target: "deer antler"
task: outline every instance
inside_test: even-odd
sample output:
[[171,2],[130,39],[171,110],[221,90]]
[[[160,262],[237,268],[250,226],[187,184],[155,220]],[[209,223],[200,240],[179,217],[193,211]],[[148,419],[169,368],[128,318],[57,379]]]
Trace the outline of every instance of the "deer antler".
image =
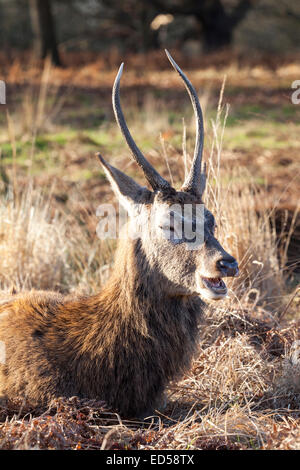
[[204,135],[203,116],[199,100],[196,91],[189,80],[171,56],[169,52],[165,50],[167,57],[184,82],[186,88],[190,97],[193,107],[196,120],[196,138],[193,161],[192,164],[191,169],[181,189],[184,191],[189,191],[193,193],[202,195],[204,191],[206,182],[206,168],[205,164],[202,173],[202,158],[204,139]]
[[123,62],[120,67],[114,83],[112,94],[112,99],[115,116],[117,122],[123,135],[124,136],[133,156],[133,157],[140,167],[142,168],[146,178],[154,190],[158,189],[163,190],[170,188],[170,184],[164,179],[146,159],[135,143],[126,124],[120,101],[120,81],[123,69]]

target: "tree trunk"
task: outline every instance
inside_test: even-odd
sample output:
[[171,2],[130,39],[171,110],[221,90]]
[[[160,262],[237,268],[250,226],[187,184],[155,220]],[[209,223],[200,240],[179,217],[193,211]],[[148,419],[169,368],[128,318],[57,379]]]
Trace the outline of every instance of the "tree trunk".
[[30,0],[30,9],[32,25],[35,38],[34,46],[37,57],[43,59],[48,55],[50,55],[53,63],[58,66],[62,66],[57,46],[54,23],[51,7],[51,0]]
[[203,21],[203,18],[199,21],[202,35],[203,47],[204,52],[211,52],[225,48],[231,46],[233,37],[233,29],[230,24],[229,25],[224,17],[224,21],[219,22],[214,20],[212,21]]
[[142,2],[139,17],[140,28],[142,43],[141,41],[141,46],[142,52],[146,52],[152,49],[158,49],[158,40],[157,36],[158,36],[157,32],[152,30],[151,29],[150,25],[155,16],[150,9],[148,4],[147,5]]
[[203,38],[204,51],[209,52],[231,46],[233,38],[233,32],[236,27],[244,18],[249,10],[252,6],[251,0],[240,0],[234,9],[230,12],[226,10],[221,0],[212,0],[209,2],[204,3],[202,10],[198,11],[195,15],[201,29]]
[[196,18],[198,25],[199,36],[203,42],[203,47],[205,52],[209,52],[230,46],[232,42],[234,29],[245,17],[247,13],[252,7],[254,3],[253,0],[240,0],[233,9],[229,10],[225,6],[226,2],[222,2],[222,0],[186,0],[180,4],[172,2],[167,4],[162,0],[152,0],[152,3],[160,13],[170,13],[174,15],[194,16]]

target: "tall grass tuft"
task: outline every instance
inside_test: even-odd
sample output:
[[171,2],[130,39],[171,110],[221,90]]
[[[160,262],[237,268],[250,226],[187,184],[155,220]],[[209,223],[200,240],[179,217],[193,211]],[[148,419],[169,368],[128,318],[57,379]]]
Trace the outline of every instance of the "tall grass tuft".
[[56,215],[51,216],[50,198],[47,199],[30,187],[19,197],[0,198],[0,287],[4,290],[13,286],[18,290],[35,288],[44,289],[52,289],[60,287],[66,269],[67,249],[65,234],[66,230],[63,221]]
[[208,173],[208,183],[205,198],[208,207],[215,215],[217,222],[217,235],[225,249],[234,255],[239,262],[240,270],[239,278],[228,283],[231,287],[231,293],[240,303],[251,301],[255,304],[259,303],[277,309],[285,303],[286,283],[285,267],[287,259],[287,245],[290,239],[287,239],[280,253],[279,246],[280,242],[276,233],[274,218],[276,203],[271,209],[264,205],[264,193],[256,187],[254,178],[250,176],[245,168],[241,169],[235,160],[233,168],[222,164],[222,146],[229,106],[222,103],[225,79],[220,94],[218,109],[216,117],[212,122],[213,139],[209,158]]

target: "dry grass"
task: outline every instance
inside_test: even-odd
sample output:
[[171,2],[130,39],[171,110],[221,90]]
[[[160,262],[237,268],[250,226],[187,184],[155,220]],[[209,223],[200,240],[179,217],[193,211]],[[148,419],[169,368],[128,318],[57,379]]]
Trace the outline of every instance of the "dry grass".
[[[259,189],[244,167],[237,170],[229,165],[239,157],[232,152],[224,164],[221,158],[225,128],[228,111],[220,99],[217,115],[208,131],[211,148],[209,152],[209,182],[205,201],[218,220],[218,237],[224,246],[240,260],[241,276],[231,284],[229,298],[220,305],[209,305],[200,336],[198,353],[191,368],[179,383],[169,385],[167,409],[142,423],[124,421],[104,404],[74,398],[56,400],[45,410],[34,409],[27,403],[8,403],[0,408],[0,448],[9,449],[274,449],[300,449],[300,368],[295,341],[299,339],[299,324],[296,316],[299,303],[296,287],[287,285],[287,277],[290,273],[286,268],[288,235],[279,237],[272,220],[280,194],[270,207],[263,187]],[[16,170],[2,181],[0,207],[0,287],[3,291],[36,288],[64,291],[94,292],[101,287],[110,273],[115,244],[97,239],[95,210],[97,203],[111,197],[108,186],[98,176],[75,186],[66,179],[71,164],[59,169],[54,179],[46,174],[43,178],[25,177]],[[36,97],[37,101],[30,101],[30,90],[23,104],[23,120],[11,119],[10,142],[27,133],[32,142],[32,162],[36,156],[35,142],[41,133],[55,126],[56,111],[62,103],[59,88],[72,74],[72,70],[52,71],[46,62]],[[133,121],[134,136],[154,132],[158,146],[148,154],[152,162],[165,162],[164,175],[171,171],[176,184],[184,176],[184,162],[180,155],[181,149],[170,138],[168,120],[161,114],[162,102],[156,108],[150,96],[146,100],[146,116],[143,122]],[[29,79],[16,62],[9,72],[12,82]],[[168,71],[161,75],[153,71],[151,84],[170,85]],[[85,85],[96,64],[82,69],[80,83]],[[208,69],[192,73],[197,79],[209,78],[214,71]],[[270,71],[263,76],[259,67],[251,71],[250,83],[255,74],[262,82]],[[187,162],[191,151],[190,141],[186,143],[184,131],[183,147]],[[114,155],[115,163],[124,168],[124,159],[108,149]],[[101,76],[101,80],[112,81],[113,71]],[[26,73],[37,80],[37,69],[28,69]],[[279,66],[276,74],[287,80]],[[127,84],[138,78],[128,74]],[[65,153],[60,158],[64,162],[71,158]],[[95,74],[92,85],[97,84],[100,76]],[[71,160],[79,160],[77,148]],[[244,68],[240,73],[239,79],[247,76]],[[187,134],[191,131],[192,122],[188,121]],[[229,70],[237,72],[237,64]],[[159,147],[159,133],[162,129],[161,142]],[[209,89],[206,95],[209,102]]]
[[58,286],[62,280],[66,266],[66,255],[67,247],[65,246],[66,236],[64,223],[55,215],[51,218],[50,200],[46,200],[29,186],[19,200],[13,196],[1,199],[0,214],[0,235],[1,239],[0,252],[1,275],[0,279],[2,291],[13,286],[18,290],[25,289],[30,289],[37,286],[41,289],[47,289],[49,285]]
[[113,252],[110,242],[102,241],[89,234],[88,215],[84,214],[77,218],[59,209],[53,210],[54,198],[51,190],[47,196],[30,185],[25,191],[14,195],[12,190],[0,200],[0,285],[2,290],[8,290],[13,288],[18,291],[32,288],[44,290],[51,289],[70,292],[74,289],[80,292],[88,293],[97,289],[107,278]]

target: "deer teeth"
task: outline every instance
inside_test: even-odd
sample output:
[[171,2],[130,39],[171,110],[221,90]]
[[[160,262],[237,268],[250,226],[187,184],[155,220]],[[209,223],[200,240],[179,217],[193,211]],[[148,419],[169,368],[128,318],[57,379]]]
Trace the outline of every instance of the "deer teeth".
[[213,288],[224,289],[226,288],[225,284],[221,278],[209,278],[203,277],[205,278],[202,278],[204,282],[208,288]]

